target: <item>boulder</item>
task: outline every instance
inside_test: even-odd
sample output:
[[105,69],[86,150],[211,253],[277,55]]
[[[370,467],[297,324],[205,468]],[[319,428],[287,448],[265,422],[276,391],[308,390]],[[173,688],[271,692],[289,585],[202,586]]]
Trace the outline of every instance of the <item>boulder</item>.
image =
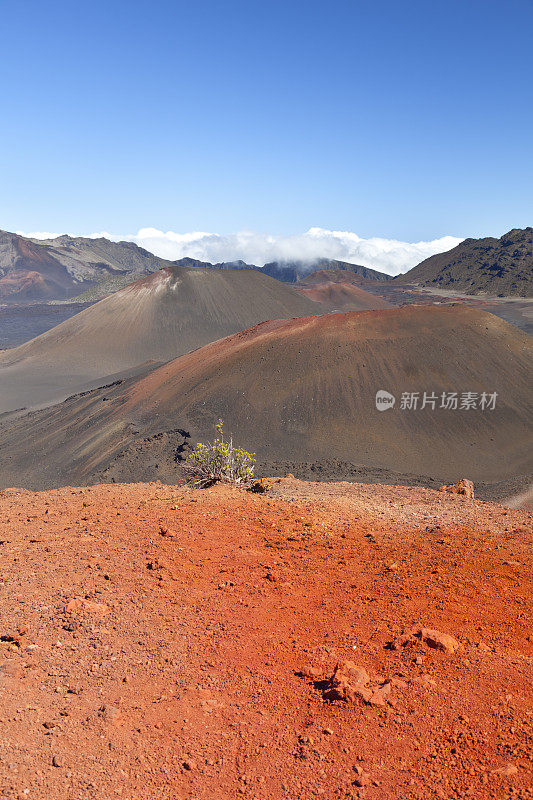
[[473,482],[467,479],[463,478],[458,483],[451,485],[444,485],[439,487],[439,491],[443,491],[449,493],[464,495],[469,498],[474,499],[474,486]]

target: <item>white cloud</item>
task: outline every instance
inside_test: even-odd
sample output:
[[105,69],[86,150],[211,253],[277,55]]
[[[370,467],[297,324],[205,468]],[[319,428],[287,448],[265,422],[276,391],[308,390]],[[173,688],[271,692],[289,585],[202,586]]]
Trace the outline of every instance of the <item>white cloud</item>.
[[62,234],[47,232],[25,232],[18,229],[15,233],[21,236],[32,239],[46,240],[56,238]]
[[[242,259],[246,262],[260,266],[273,260],[293,260],[310,261],[319,257],[342,260],[374,268],[392,275],[403,273],[428,257],[455,247],[462,239],[446,236],[430,241],[422,241],[413,243],[381,238],[365,239],[350,231],[334,231],[315,227],[302,234],[279,236],[246,231],[230,234],[220,234],[205,232],[178,233],[171,231],[164,232],[154,228],[141,228],[138,233],[120,236],[104,232],[91,234],[91,238],[103,236],[114,241],[124,240],[131,241],[161,257],[174,260],[187,256],[212,263]],[[58,234],[32,233],[26,235],[41,239],[52,238]]]

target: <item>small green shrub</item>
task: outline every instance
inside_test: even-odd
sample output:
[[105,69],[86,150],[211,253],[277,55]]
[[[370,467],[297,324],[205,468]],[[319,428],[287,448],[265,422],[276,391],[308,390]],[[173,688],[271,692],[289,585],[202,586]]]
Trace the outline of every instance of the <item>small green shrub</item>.
[[198,443],[189,455],[184,463],[184,467],[189,475],[188,479],[195,487],[205,487],[220,481],[235,484],[247,483],[254,477],[255,453],[250,453],[240,448],[233,448],[232,436],[226,443],[223,436],[223,421],[219,420],[216,426],[218,437],[211,443],[206,444]]

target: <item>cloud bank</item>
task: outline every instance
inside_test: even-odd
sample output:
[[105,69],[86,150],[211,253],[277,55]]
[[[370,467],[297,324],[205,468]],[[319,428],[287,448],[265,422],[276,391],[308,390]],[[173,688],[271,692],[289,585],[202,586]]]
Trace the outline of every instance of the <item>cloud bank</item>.
[[[91,238],[103,236],[114,241],[131,241],[161,257],[172,260],[189,257],[214,263],[241,259],[248,263],[260,266],[271,261],[310,261],[322,257],[340,260],[362,265],[395,275],[405,272],[429,256],[451,249],[463,240],[449,235],[434,240],[412,243],[382,238],[362,238],[353,232],[329,230],[315,227],[302,234],[279,236],[247,231],[229,234],[220,234],[205,232],[178,233],[171,231],[164,232],[154,228],[141,228],[137,234],[121,235],[110,234],[106,232],[91,234]],[[24,235],[40,239],[54,238],[57,234],[39,232]]]

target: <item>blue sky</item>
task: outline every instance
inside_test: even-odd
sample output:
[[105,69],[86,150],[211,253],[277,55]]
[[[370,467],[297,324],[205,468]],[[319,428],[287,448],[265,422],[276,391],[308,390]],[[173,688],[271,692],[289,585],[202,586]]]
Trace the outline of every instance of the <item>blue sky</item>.
[[531,37],[533,4],[530,0],[437,0],[306,2],[177,2],[26,0],[0,0],[2,26],[0,150],[0,227],[9,230],[130,234],[146,226],[178,232],[201,231],[227,233],[248,230],[283,235],[301,233],[313,227],[412,242],[451,236],[501,235],[506,230],[531,224],[533,174],[531,152],[533,122]]

